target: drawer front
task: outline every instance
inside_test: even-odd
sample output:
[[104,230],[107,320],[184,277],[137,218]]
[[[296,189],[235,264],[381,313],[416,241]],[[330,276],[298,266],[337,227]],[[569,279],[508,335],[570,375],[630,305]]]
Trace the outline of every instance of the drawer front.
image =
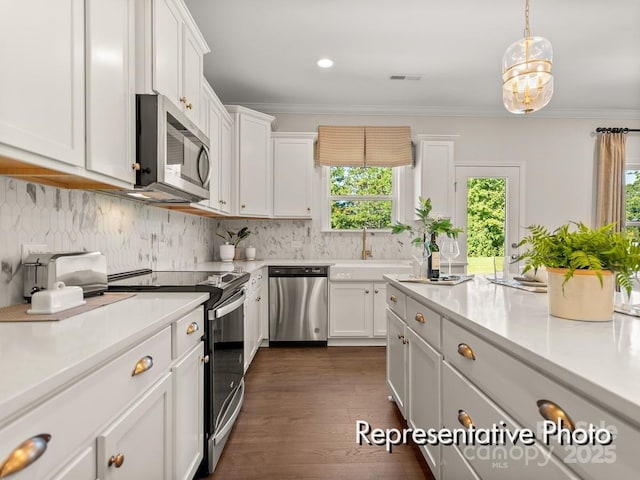
[[[507,440],[503,446],[472,446],[468,442],[457,445],[463,456],[481,478],[496,480],[511,480],[516,478],[520,480],[538,480],[542,478],[550,480],[578,479],[575,475],[551,454],[548,449],[539,444],[525,446],[518,442],[515,446]],[[466,428],[460,420],[461,413],[466,414],[476,429],[489,429],[503,421],[510,433],[522,428],[494,403],[458,373],[449,364],[443,362],[443,381],[442,410],[444,427],[450,430]],[[442,446],[443,451],[454,446]]]
[[387,287],[387,303],[390,309],[395,313],[402,319],[405,319],[406,303],[406,295],[399,290],[393,286],[389,284]]
[[[559,445],[557,435],[547,435],[546,440],[552,447],[553,453],[567,465],[585,479],[605,478],[634,478],[640,468],[640,457],[634,449],[640,444],[640,431],[598,405],[586,400],[584,395],[578,394],[455,324],[445,320],[443,328],[443,356],[520,423],[536,432],[537,438],[543,439],[544,420],[540,410],[551,412],[557,407],[568,416],[578,429],[588,429],[590,425],[613,432],[614,436],[612,445],[603,445],[597,442],[584,445],[571,444]],[[459,344],[466,344],[473,351],[474,361],[458,353]],[[546,405],[538,405],[538,401],[545,401]]]
[[420,303],[409,297],[406,298],[406,324],[433,347],[440,351],[441,343],[441,317],[436,313]]
[[[68,462],[75,451],[98,433],[99,429],[112,419],[163,374],[168,371],[171,361],[171,339],[170,326],[89,375],[34,409],[0,431],[0,462],[2,462],[24,441],[41,434],[46,434],[51,436],[44,454],[30,466],[12,476],[11,480],[46,479],[61,468],[63,462]],[[134,376],[132,374],[138,360],[147,355],[152,357],[153,365],[149,370]]]
[[200,307],[172,324],[172,356],[175,360],[190,350],[196,344],[200,341],[204,333],[204,308]]

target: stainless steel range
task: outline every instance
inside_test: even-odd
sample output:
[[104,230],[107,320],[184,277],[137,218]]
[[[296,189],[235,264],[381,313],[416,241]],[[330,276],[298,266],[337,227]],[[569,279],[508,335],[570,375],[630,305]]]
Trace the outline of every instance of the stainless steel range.
[[205,433],[204,458],[199,470],[199,475],[205,476],[213,472],[232,427],[242,407],[244,396],[244,303],[246,296],[246,284],[251,275],[241,272],[210,272],[184,271],[180,272],[142,270],[109,276],[108,291],[148,291],[163,292],[190,291],[209,292],[210,296],[205,305],[205,330],[203,338],[206,356],[214,360],[205,365],[204,431]]

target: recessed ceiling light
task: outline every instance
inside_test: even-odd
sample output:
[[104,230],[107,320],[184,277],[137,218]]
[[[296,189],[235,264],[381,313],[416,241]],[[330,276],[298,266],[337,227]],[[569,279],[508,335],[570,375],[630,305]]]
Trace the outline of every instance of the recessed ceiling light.
[[323,58],[317,61],[317,65],[322,68],[329,68],[333,66],[334,64],[333,60],[332,60],[328,58]]

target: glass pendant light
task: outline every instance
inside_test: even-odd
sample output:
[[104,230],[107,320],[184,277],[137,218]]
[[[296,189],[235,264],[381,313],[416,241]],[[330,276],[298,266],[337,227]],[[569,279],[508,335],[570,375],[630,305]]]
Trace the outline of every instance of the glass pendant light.
[[553,52],[550,42],[543,37],[531,36],[529,26],[529,0],[526,0],[525,13],[525,26],[524,37],[510,45],[503,56],[503,102],[505,107],[509,112],[518,114],[535,112],[548,104],[553,94],[553,77],[551,72]]

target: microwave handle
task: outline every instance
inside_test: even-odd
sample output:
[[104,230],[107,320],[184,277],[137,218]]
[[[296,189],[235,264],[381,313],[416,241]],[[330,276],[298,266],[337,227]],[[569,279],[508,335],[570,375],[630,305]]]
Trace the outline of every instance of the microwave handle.
[[[198,169],[197,167],[198,176],[204,188],[208,188],[212,172],[211,163],[207,147],[204,144],[201,148],[198,158]],[[207,175],[204,180],[200,172],[200,167],[201,161],[204,157],[206,162],[208,163],[207,168]]]

